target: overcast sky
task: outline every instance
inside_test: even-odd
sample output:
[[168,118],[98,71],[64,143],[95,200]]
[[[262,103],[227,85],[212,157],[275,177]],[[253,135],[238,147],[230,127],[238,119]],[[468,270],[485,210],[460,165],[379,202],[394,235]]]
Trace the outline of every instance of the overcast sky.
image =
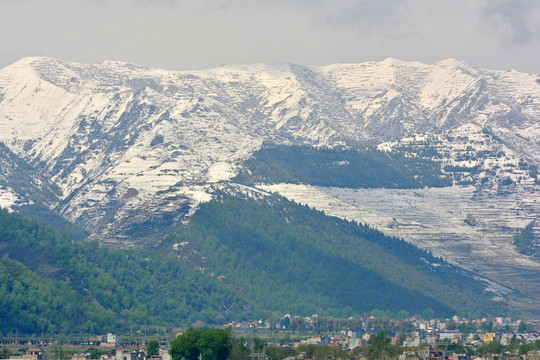
[[48,56],[63,60],[89,63],[107,60],[117,60],[173,70],[187,70],[216,67],[228,63],[283,62],[312,65],[379,60],[389,57],[431,63],[452,57],[480,67],[492,69],[513,69],[540,74],[540,1],[533,0],[279,0],[119,0],[0,0],[0,68],[26,56]]

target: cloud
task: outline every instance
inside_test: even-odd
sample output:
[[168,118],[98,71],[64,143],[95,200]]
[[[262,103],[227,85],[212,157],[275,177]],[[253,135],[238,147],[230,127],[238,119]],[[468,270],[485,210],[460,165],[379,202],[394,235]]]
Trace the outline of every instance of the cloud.
[[24,56],[45,55],[68,61],[89,62],[108,60],[122,60],[146,66],[162,67],[173,70],[215,67],[225,63],[286,62],[310,65],[381,60],[387,57],[432,62],[451,57],[467,61],[474,65],[490,68],[512,68],[540,72],[540,66],[536,60],[540,55],[540,1],[531,0],[247,0],[20,0],[0,0],[0,68]]
[[357,35],[368,35],[387,38],[394,38],[412,35],[415,31],[413,21],[408,6],[408,2],[403,0],[381,0],[375,1],[361,0],[359,1],[338,1],[331,3],[326,2],[320,9],[320,15],[325,25],[341,31],[350,32]]
[[491,26],[491,30],[498,34],[502,41],[514,44],[529,44],[539,36],[538,19],[540,8],[540,3],[536,1],[524,0],[497,0],[495,1],[489,1],[485,4],[484,15]]

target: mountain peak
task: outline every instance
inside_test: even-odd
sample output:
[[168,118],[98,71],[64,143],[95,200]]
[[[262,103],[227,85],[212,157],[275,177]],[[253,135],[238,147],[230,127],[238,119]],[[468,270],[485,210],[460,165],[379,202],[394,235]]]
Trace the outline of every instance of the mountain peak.
[[449,58],[442,60],[435,63],[434,65],[437,66],[449,68],[455,68],[464,70],[465,69],[469,72],[478,72],[479,68],[475,67],[464,61],[458,60],[454,58]]
[[13,63],[12,65],[16,65],[21,66],[28,65],[41,62],[48,62],[59,61],[55,59],[50,57],[42,56],[28,56],[20,59]]

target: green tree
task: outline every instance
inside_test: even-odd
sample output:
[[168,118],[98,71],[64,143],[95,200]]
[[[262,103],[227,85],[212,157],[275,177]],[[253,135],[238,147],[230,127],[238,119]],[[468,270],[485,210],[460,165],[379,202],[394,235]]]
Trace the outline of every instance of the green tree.
[[251,350],[246,346],[246,342],[244,338],[240,337],[241,338],[236,338],[232,340],[232,345],[231,350],[229,354],[228,360],[245,360],[247,357],[251,352]]
[[533,229],[536,221],[533,221],[527,225],[520,233],[514,236],[514,244],[516,247],[518,252],[527,255],[533,255],[535,251],[534,248],[534,236]]
[[520,342],[517,338],[516,334],[515,333],[512,337],[510,342],[507,347],[507,350],[511,352],[517,352],[519,349]]
[[297,354],[304,353],[307,358],[320,359],[328,359],[332,357],[337,358],[344,358],[348,357],[348,352],[344,351],[344,350],[337,347],[331,346],[319,346],[311,344],[307,345],[300,345],[297,349]]
[[289,316],[285,316],[283,320],[282,319],[281,323],[284,329],[288,329],[289,328],[291,323],[290,318]]
[[463,333],[463,337],[465,338],[471,333],[473,333],[477,331],[477,328],[475,324],[471,322],[464,322],[458,324],[458,329]]
[[258,337],[255,337],[253,340],[254,344],[253,347],[253,351],[256,352],[262,352],[266,344],[266,342]]
[[457,324],[454,320],[450,320],[446,325],[446,329],[451,330],[455,330],[457,328]]
[[477,225],[477,221],[472,214],[467,214],[466,219],[464,221],[466,224],[473,227]]
[[530,351],[536,349],[540,348],[540,340],[538,340],[536,341],[531,343],[523,344],[519,345],[519,353],[521,354],[525,354]]
[[289,349],[285,349],[280,347],[273,346],[269,346],[268,348],[267,346],[265,353],[273,360],[281,360],[291,356],[294,354],[294,351]]
[[409,311],[408,313],[406,310],[401,310],[397,313],[396,318],[399,319],[406,319],[410,317]]
[[188,328],[184,334],[179,335],[176,339],[171,342],[171,346],[170,353],[173,360],[180,360],[183,358],[186,360],[197,360],[200,354],[204,360],[226,360],[231,350],[232,346],[231,338],[229,329],[225,330],[219,329],[200,330],[192,328]]
[[496,341],[494,341],[484,344],[479,348],[479,352],[483,355],[488,354],[499,354],[503,352],[504,351],[504,347],[500,342]]
[[146,346],[146,353],[148,357],[150,357],[155,355],[159,355],[159,341],[154,339],[155,340],[151,340],[147,341]]
[[102,354],[102,351],[99,349],[92,349],[90,352],[90,358],[93,359],[99,359]]
[[399,345],[403,345],[404,341],[408,338],[407,337],[406,333],[402,330],[400,330],[398,334],[398,343]]
[[7,346],[2,346],[4,347],[0,348],[0,359],[9,359],[9,357],[13,354]]
[[185,333],[180,335],[175,339],[171,343],[170,354],[173,360],[180,360],[183,358],[186,360],[196,360],[200,353],[198,346],[200,335],[200,330],[192,328],[188,328]]
[[294,316],[291,320],[290,325],[293,331],[293,333],[297,331],[302,329],[304,325],[304,318],[299,316]]
[[199,344],[199,348],[204,360],[226,360],[230,352],[232,345],[231,340],[230,329],[225,330],[221,329],[211,329],[202,331],[202,335]]
[[367,353],[370,359],[387,359],[397,357],[401,353],[401,349],[399,346],[391,344],[389,339],[385,331],[380,331],[378,334],[370,336],[369,345],[367,349]]
[[66,359],[69,355],[68,352],[65,351],[61,345],[57,344],[55,344],[53,348],[54,358],[56,360],[62,360]]
[[483,331],[490,332],[493,330],[493,323],[489,321],[487,321],[480,324],[480,327]]
[[422,313],[422,318],[425,320],[431,320],[433,318],[434,312],[431,308],[426,308]]
[[447,343],[445,346],[448,351],[453,351],[456,353],[467,353],[467,348],[463,345],[464,344],[451,342],[452,343]]

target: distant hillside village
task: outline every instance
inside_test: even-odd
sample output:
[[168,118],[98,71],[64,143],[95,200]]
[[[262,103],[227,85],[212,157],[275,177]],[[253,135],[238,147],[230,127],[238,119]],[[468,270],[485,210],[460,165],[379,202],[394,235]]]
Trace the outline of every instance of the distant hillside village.
[[445,360],[449,359],[460,360],[480,359],[499,360],[540,360],[540,320],[523,321],[500,317],[489,319],[469,320],[455,316],[451,319],[441,320],[425,320],[414,317],[398,320],[382,317],[371,317],[367,319],[341,319],[319,316],[303,317],[286,315],[282,318],[245,322],[233,322],[226,325],[224,332],[232,336],[226,357],[203,356],[202,350],[192,359],[172,355],[170,348],[178,339],[191,331],[203,333],[209,329],[203,322],[195,323],[191,328],[167,335],[163,331],[150,335],[140,330],[134,335],[120,335],[109,333],[105,335],[80,337],[63,335],[47,341],[33,338],[16,338],[11,333],[3,337],[0,359],[21,360],[236,360],[321,360],[354,359]]

